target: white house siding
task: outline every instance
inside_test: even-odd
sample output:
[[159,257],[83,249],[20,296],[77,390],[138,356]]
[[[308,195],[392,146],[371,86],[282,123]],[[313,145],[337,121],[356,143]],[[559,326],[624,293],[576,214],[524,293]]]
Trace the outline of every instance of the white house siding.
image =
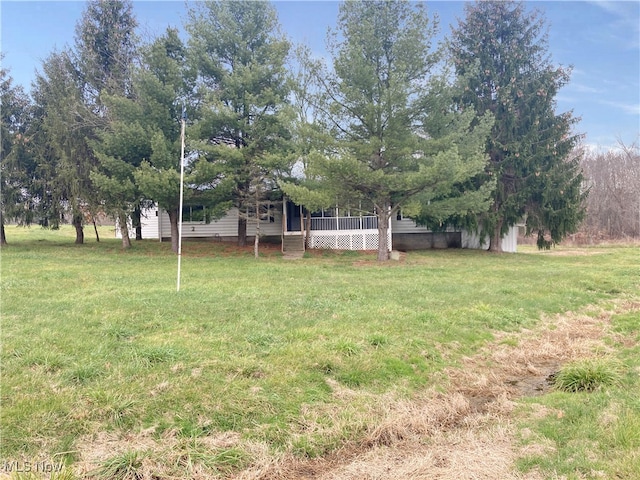
[[[211,221],[210,223],[200,222],[183,222],[182,233],[182,238],[217,238],[221,239],[237,237],[238,219],[238,210],[234,207],[225,216],[218,220]],[[274,212],[274,222],[269,222],[263,221],[260,225],[260,236],[280,236],[282,228],[282,221],[280,212]],[[171,232],[169,217],[167,213],[163,211],[160,218],[161,230],[162,238],[170,238]],[[254,236],[256,232],[256,226],[255,221],[249,219],[247,223],[247,236]]]
[[487,250],[489,247],[488,238],[485,238],[484,243],[480,237],[477,233],[468,231],[463,229],[461,233],[462,239],[462,248],[471,249],[478,249]]
[[[462,232],[462,248],[489,250],[489,240],[487,237],[483,243],[478,234],[464,230]],[[502,251],[509,253],[517,253],[518,226],[512,226],[502,238]]]
[[510,227],[509,231],[502,237],[502,248],[503,252],[516,253],[517,251],[518,225]]
[[428,228],[423,226],[419,226],[412,220],[408,218],[403,218],[399,220],[394,215],[391,220],[391,229],[394,234],[421,233],[431,233],[431,230]]
[[[229,239],[237,237],[238,215],[238,210],[233,208],[225,216],[218,220],[212,221],[208,224],[204,222],[182,222],[182,238],[198,238]],[[166,211],[159,212],[157,208],[153,207],[142,211],[142,234],[144,239],[171,238],[171,229],[169,217]],[[280,212],[274,212],[274,222],[260,222],[260,236],[280,236],[282,228],[282,216]],[[249,220],[247,226],[247,236],[254,236],[256,231],[255,221]],[[128,221],[130,237],[135,237],[135,231],[131,226],[131,220]],[[116,237],[121,239],[121,233],[116,222]]]
[[[392,233],[400,235],[407,234],[427,234],[432,232],[429,228],[416,225],[414,221],[407,218],[398,219],[393,216],[391,224]],[[481,242],[480,237],[475,233],[463,230],[461,232],[461,247],[471,249],[482,249],[487,250],[489,247],[488,239],[485,239],[485,242]],[[507,233],[503,236],[502,243],[502,249],[504,252],[515,253],[517,249],[518,226],[512,226]],[[454,232],[455,230],[447,227],[446,232]]]
[[[228,214],[218,220],[212,221],[208,224],[204,222],[183,222],[182,227],[182,238],[228,237],[237,236],[237,211],[235,211],[236,215],[232,216]],[[166,211],[161,211],[161,238],[171,238],[171,226],[169,216]]]
[[158,224],[159,220],[158,211],[155,207],[154,209],[146,209],[141,212],[142,239],[157,239],[158,237],[159,226]]
[[[141,216],[142,238],[147,239],[157,239],[159,230],[158,223],[158,218],[155,212],[151,212],[147,210],[143,210]],[[136,231],[132,224],[131,218],[128,218],[127,223],[129,238],[135,238],[136,234]],[[119,227],[119,220],[116,218],[115,225],[115,234],[116,238],[122,238],[122,233]]]

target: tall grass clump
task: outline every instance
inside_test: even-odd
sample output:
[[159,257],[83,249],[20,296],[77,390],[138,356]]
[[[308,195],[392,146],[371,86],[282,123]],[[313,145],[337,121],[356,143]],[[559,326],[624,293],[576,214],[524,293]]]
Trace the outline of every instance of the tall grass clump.
[[621,380],[621,367],[619,363],[611,360],[598,358],[594,359],[587,359],[567,364],[556,374],[554,384],[557,389],[568,392],[591,392],[601,388],[618,385]]
[[145,455],[137,451],[127,451],[114,456],[102,462],[98,468],[90,475],[97,480],[138,480],[143,478],[142,467],[142,462]]

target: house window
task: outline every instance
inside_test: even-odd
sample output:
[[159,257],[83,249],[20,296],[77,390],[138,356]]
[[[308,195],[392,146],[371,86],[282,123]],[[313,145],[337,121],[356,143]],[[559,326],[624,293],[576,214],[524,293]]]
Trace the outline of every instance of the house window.
[[336,216],[335,212],[336,208],[330,208],[326,209],[322,209],[316,212],[311,213],[311,217],[320,218],[331,218]]
[[[260,205],[260,221],[263,222],[275,223],[275,206],[270,203]],[[255,211],[255,206],[251,205],[247,207],[247,217],[254,220],[256,216]]]
[[183,222],[202,223],[210,223],[210,215],[206,209],[203,205],[183,205],[182,216]]

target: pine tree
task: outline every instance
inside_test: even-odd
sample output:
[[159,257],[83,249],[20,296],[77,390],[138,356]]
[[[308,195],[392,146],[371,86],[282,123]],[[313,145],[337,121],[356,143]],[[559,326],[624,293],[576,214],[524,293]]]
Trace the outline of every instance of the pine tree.
[[88,142],[95,137],[95,129],[87,120],[80,72],[76,69],[69,51],[53,52],[43,63],[41,72],[37,73],[32,94],[34,105],[33,120],[27,133],[32,150],[37,159],[40,195],[41,201],[40,205],[45,223],[55,228],[65,216],[69,215],[76,232],[75,244],[84,244],[84,234],[83,227],[86,214],[90,213],[95,205],[95,190],[90,180],[90,172],[96,166],[95,158]]
[[135,139],[119,119],[120,112],[109,112],[109,107],[116,108],[119,103],[118,97],[127,98],[132,96],[132,71],[137,54],[135,32],[137,22],[133,14],[131,0],[115,0],[107,1],[93,0],[88,3],[76,28],[76,63],[83,82],[83,91],[86,107],[84,111],[84,122],[95,127],[95,138],[91,143],[98,164],[90,174],[103,209],[117,217],[122,234],[123,247],[130,247],[127,219],[134,211],[138,211],[137,224],[139,235],[139,196],[133,180],[133,171],[140,161],[135,155],[136,145],[131,146],[133,153],[125,143],[130,140],[135,143]]
[[91,173],[91,180],[96,189],[105,212],[112,215],[117,219],[122,238],[123,248],[131,248],[129,235],[128,218],[141,203],[141,194],[135,181],[134,174],[144,160],[150,157],[151,149],[147,133],[140,123],[142,119],[141,113],[134,100],[118,96],[113,96],[103,93],[101,102],[109,111],[109,121],[96,132],[98,139],[92,143],[93,150],[99,164]]
[[556,114],[556,94],[569,80],[570,69],[553,66],[549,58],[544,20],[538,12],[527,13],[523,3],[511,1],[488,1],[465,5],[466,16],[453,31],[450,46],[457,73],[466,83],[465,91],[460,97],[460,105],[474,107],[479,114],[491,112],[496,119],[485,149],[490,159],[485,172],[476,179],[493,178],[497,182],[489,212],[469,219],[481,232],[490,238],[490,250],[501,251],[501,237],[514,225],[527,217],[527,234],[536,233],[540,248],[547,248],[578,228],[583,215],[583,195],[580,190],[582,179],[578,160],[570,155],[580,137],[571,131],[578,120],[569,112]]
[[238,245],[245,245],[247,220],[257,192],[267,192],[275,186],[274,178],[289,168],[290,113],[287,104],[289,89],[285,64],[290,44],[280,35],[275,8],[266,2],[242,2],[208,1],[189,11],[190,19],[186,29],[191,33],[190,50],[198,70],[199,85],[204,97],[194,134],[201,140],[196,146],[202,157],[196,168],[200,176],[210,170],[228,186],[233,185],[231,200],[240,213],[238,223]]
[[[142,66],[135,78],[135,128],[142,128],[149,152],[133,175],[144,197],[157,203],[159,208],[167,211],[170,220],[172,248],[174,252],[178,252],[178,228],[180,177],[180,121],[182,104],[189,105],[193,87],[193,77],[187,65],[186,49],[179,37],[177,30],[168,29],[164,35],[153,42],[142,54]],[[189,187],[184,194],[188,201],[191,192]],[[191,183],[187,174],[187,185]]]
[[[429,211],[438,216],[431,201],[446,202],[453,211],[466,211],[481,203],[482,198],[453,196],[455,185],[465,181],[482,171],[486,161],[482,149],[491,120],[489,115],[480,119],[471,108],[462,112],[454,108],[451,86],[435,70],[440,66],[438,50],[431,47],[437,27],[421,4],[414,5],[397,1],[375,2],[347,2],[341,5],[337,31],[332,40],[333,72],[318,71],[319,92],[314,101],[314,108],[319,118],[318,124],[327,130],[323,137],[324,149],[310,157],[307,176],[315,185],[284,185],[285,192],[298,202],[315,205],[325,199],[376,215],[378,228],[378,261],[389,259],[388,231],[390,218],[402,207],[416,217]],[[486,197],[485,189],[478,197]]]
[[137,22],[133,13],[133,3],[129,0],[89,0],[80,20],[76,26],[76,52],[78,60],[78,68],[82,73],[87,98],[99,111],[100,105],[99,96],[104,92],[113,95],[127,95],[131,87],[131,75],[136,57],[136,43],[135,30]]
[[29,125],[31,105],[28,97],[20,86],[14,86],[11,77],[6,69],[0,68],[0,75],[0,220],[0,245],[7,244],[4,225],[6,220],[13,220],[27,226],[34,220],[36,202],[34,181],[36,165],[29,149],[29,143],[26,132]]

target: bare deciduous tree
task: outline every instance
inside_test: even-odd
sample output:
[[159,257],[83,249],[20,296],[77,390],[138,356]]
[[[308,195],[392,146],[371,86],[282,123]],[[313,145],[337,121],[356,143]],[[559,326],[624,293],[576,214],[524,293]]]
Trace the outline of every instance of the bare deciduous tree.
[[581,230],[592,240],[605,239],[636,238],[640,237],[640,145],[637,141],[630,145],[626,145],[620,140],[618,147],[604,152],[591,152],[584,155],[582,161],[582,166],[589,191],[587,202],[587,215]]

